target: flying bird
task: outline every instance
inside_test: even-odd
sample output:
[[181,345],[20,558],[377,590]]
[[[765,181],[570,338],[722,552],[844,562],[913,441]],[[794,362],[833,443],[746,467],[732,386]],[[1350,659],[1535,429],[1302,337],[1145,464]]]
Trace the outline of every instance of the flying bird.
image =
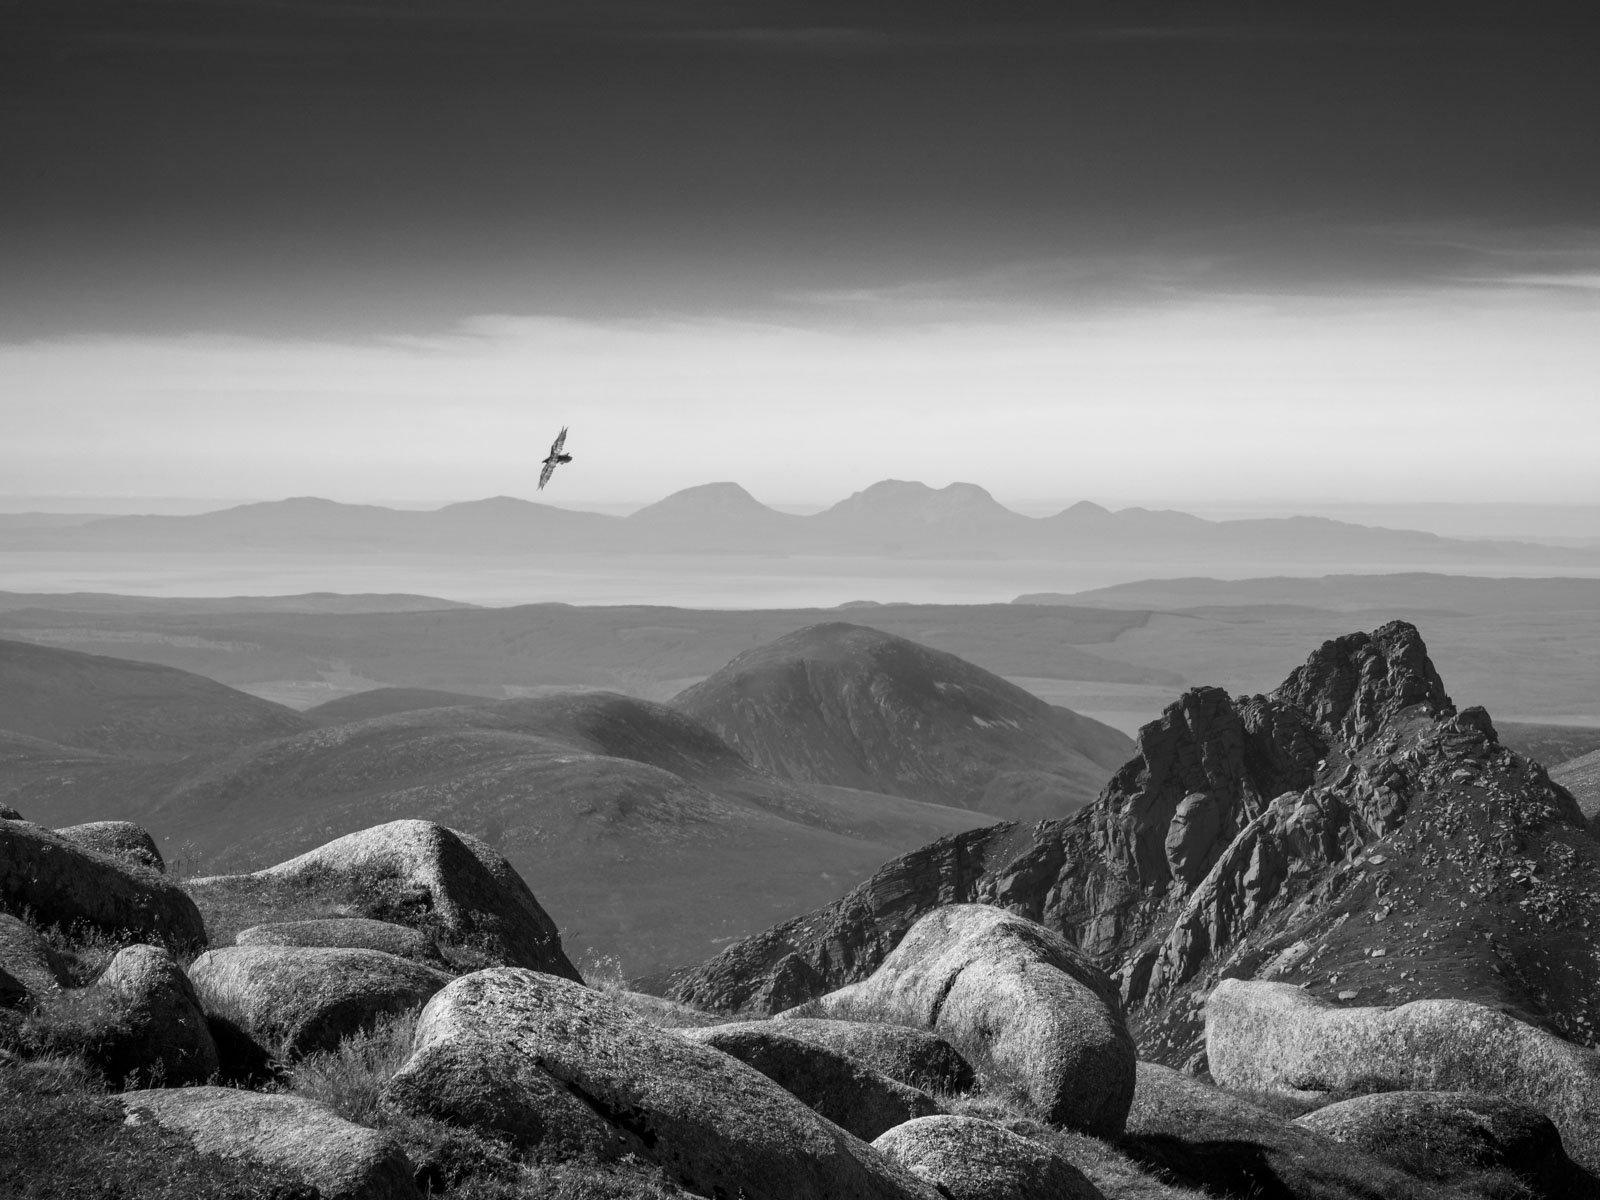
[[539,490],[543,490],[552,477],[557,466],[571,461],[573,456],[562,452],[568,431],[567,427],[563,427],[553,443],[548,456],[544,459],[538,486]]

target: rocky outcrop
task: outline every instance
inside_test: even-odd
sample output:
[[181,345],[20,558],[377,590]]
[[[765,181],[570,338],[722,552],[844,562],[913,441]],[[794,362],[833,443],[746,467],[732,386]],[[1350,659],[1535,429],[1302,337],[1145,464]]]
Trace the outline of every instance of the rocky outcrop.
[[109,1078],[120,1081],[130,1076],[171,1086],[208,1081],[217,1075],[220,1065],[218,1052],[191,980],[163,948],[134,945],[120,950],[86,992],[93,996],[95,1008],[107,1014],[93,1054]]
[[[825,1120],[758,1072],[727,1055],[650,1024],[585,987],[544,973],[497,967],[461,977],[432,998],[419,1019],[412,1050],[419,1056],[451,1044],[473,1047],[493,1039],[518,1054],[636,1143],[667,1176],[692,1191],[713,1195],[741,1195],[756,1200],[936,1200],[934,1190],[892,1167],[862,1142]],[[527,1101],[534,1109],[542,1106],[542,1090]]]
[[186,885],[204,905],[209,897],[251,899],[269,918],[277,905],[303,910],[307,894],[323,897],[331,907],[349,909],[351,914],[406,925],[493,962],[526,967],[577,980],[579,975],[563,951],[555,924],[506,860],[479,840],[428,821],[402,820],[351,833],[281,864],[249,875],[206,877]]
[[1327,739],[1356,749],[1377,734],[1385,724],[1403,712],[1418,707],[1433,714],[1448,715],[1455,709],[1415,627],[1403,622],[1393,622],[1369,634],[1356,633],[1325,644],[1274,693],[1277,699],[1306,713]]
[[673,705],[704,723],[756,765],[783,779],[851,787],[979,811],[1004,819],[1062,816],[1090,800],[1131,748],[1127,737],[1113,728],[1045,702],[1012,683],[945,652],[878,630],[839,621],[804,628],[741,654],[721,670],[675,697]]
[[159,849],[150,834],[139,825],[125,821],[97,821],[56,829],[59,835],[77,845],[137,866],[165,874],[165,864]]
[[241,930],[235,937],[236,944],[359,949],[374,950],[445,970],[449,966],[434,940],[418,930],[396,923],[360,918],[331,918],[267,923]]
[[607,1161],[644,1148],[624,1131],[606,1122],[596,1111],[539,1066],[537,1060],[493,1039],[445,1039],[421,1047],[384,1086],[381,1104],[390,1111],[441,1120],[462,1127],[504,1136],[521,1148],[540,1145],[579,1157],[590,1154]]
[[946,1039],[921,1029],[880,1023],[780,1016],[780,1031],[786,1036],[809,1042],[855,1059],[908,1086],[936,1094],[951,1095],[971,1091],[977,1079],[972,1067]]
[[14,916],[0,913],[0,1005],[16,1006],[48,996],[60,987],[61,980],[51,960],[49,950],[37,932],[25,922]]
[[1193,688],[1138,734],[1137,751],[1094,804],[1065,820],[992,827],[946,838],[896,860],[834,903],[733,944],[704,964],[638,983],[707,1011],[759,1016],[868,977],[922,915],[946,904],[979,903],[1005,908],[1060,933],[1117,980],[1132,1030],[1146,1058],[1204,1069],[1203,999],[1223,976],[1291,980],[1327,997],[1394,1003],[1445,995],[1484,1001],[1525,1014],[1585,1043],[1600,1030],[1600,962],[1587,952],[1587,928],[1600,927],[1600,844],[1587,834],[1574,800],[1537,765],[1504,747],[1482,709],[1455,711],[1414,627],[1398,622],[1326,643],[1272,695],[1234,698],[1217,688]]
[[1447,1200],[1447,1195],[1379,1158],[1299,1125],[1244,1097],[1206,1084],[1168,1067],[1140,1062],[1137,1088],[1120,1147],[1151,1171],[1207,1193],[1249,1200],[1261,1197],[1302,1200]]
[[156,872],[82,847],[56,833],[25,821],[0,821],[0,908],[42,925],[89,926],[131,940],[155,941],[175,949],[195,948],[206,943],[204,923],[193,901],[181,889]]
[[936,910],[917,923],[871,977],[804,1005],[795,1015],[906,1025],[934,1032],[949,1041],[971,1063],[986,1091],[1007,1094],[1027,1115],[1111,1138],[1120,1132],[1134,1086],[1135,1053],[1114,987],[1078,950],[1059,935],[1011,913],[985,906],[953,905]]
[[1067,1160],[1040,1143],[1012,1133],[991,1122],[971,1117],[941,1115],[921,1118],[887,1131],[873,1143],[874,1150],[935,1186],[950,1200],[1105,1200],[1104,1195]]
[[726,1053],[757,1070],[830,1121],[867,1142],[903,1122],[941,1112],[938,1102],[924,1092],[896,1081],[868,1065],[832,1049],[786,1035],[784,1029],[790,1022],[734,1023],[710,1028],[683,1031],[683,1036]]
[[194,1087],[129,1091],[118,1097],[132,1122],[148,1122],[188,1138],[198,1151],[255,1162],[281,1170],[315,1188],[320,1200],[420,1200],[411,1167],[403,1152],[387,1135],[345,1121],[321,1104],[290,1095],[268,1095],[230,1088]]
[[1213,993],[1206,1010],[1206,1044],[1211,1073],[1222,1086],[1311,1098],[1331,1093],[1394,1091],[1487,1091],[1541,1110],[1555,1122],[1570,1155],[1591,1171],[1600,1168],[1600,1055],[1485,1005],[1455,1000],[1420,1001],[1393,1008],[1339,1007],[1291,985],[1225,979]]
[[189,972],[208,1018],[236,1029],[269,1055],[285,1059],[333,1047],[344,1036],[371,1025],[379,1016],[419,1007],[450,980],[446,973],[382,952],[356,949],[252,945],[227,947],[200,955]]
[[1402,1091],[1371,1094],[1329,1105],[1297,1119],[1294,1123],[1390,1163],[1420,1177],[1447,1184],[1469,1186],[1490,1172],[1513,1175],[1539,1197],[1557,1198],[1600,1195],[1600,1182],[1588,1177],[1568,1158],[1556,1126],[1545,1114],[1524,1104],[1483,1093]]

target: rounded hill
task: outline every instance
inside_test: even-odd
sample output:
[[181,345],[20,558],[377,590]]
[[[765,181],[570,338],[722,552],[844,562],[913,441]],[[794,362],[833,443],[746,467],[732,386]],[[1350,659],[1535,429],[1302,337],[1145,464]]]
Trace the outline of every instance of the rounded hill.
[[875,629],[837,622],[809,626],[742,654],[718,672],[674,698],[674,705],[704,723],[758,766],[782,778],[860,788],[1012,818],[1065,815],[1091,800],[1131,751],[1132,741],[1115,729],[1043,701],[1019,687],[953,655]]

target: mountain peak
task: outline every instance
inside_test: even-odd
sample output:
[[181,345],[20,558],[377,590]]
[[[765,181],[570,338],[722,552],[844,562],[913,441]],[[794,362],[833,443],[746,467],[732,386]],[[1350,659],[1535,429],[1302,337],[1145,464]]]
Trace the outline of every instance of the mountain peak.
[[780,514],[758,501],[740,484],[730,481],[721,481],[685,488],[637,511],[631,516],[647,518],[670,515],[681,516],[775,516]]
[[1369,633],[1353,633],[1326,642],[1274,692],[1274,698],[1303,710],[1331,737],[1361,744],[1391,718],[1408,708],[1422,704],[1432,716],[1446,717],[1456,712],[1417,628],[1405,621],[1393,621]]

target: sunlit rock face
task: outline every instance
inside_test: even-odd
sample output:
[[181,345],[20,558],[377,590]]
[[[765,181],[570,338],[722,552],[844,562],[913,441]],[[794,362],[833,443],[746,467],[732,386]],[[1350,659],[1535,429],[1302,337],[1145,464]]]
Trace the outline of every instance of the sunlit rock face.
[[1483,709],[1456,710],[1414,626],[1398,622],[1326,642],[1272,694],[1240,698],[1207,686],[1188,691],[1138,734],[1136,751],[1093,804],[1067,819],[998,826],[946,838],[894,861],[836,902],[732,945],[714,959],[652,982],[680,1000],[721,1011],[769,1012],[862,979],[873,972],[921,915],[946,904],[977,902],[1006,908],[1063,934],[1117,980],[1142,1057],[1203,1069],[1202,1004],[1223,976],[1288,980],[1336,1003],[1395,1003],[1443,996],[1490,1004],[1587,1042],[1600,1019],[1600,969],[1583,928],[1600,922],[1600,847],[1586,832],[1576,802],[1539,765],[1503,747]]

